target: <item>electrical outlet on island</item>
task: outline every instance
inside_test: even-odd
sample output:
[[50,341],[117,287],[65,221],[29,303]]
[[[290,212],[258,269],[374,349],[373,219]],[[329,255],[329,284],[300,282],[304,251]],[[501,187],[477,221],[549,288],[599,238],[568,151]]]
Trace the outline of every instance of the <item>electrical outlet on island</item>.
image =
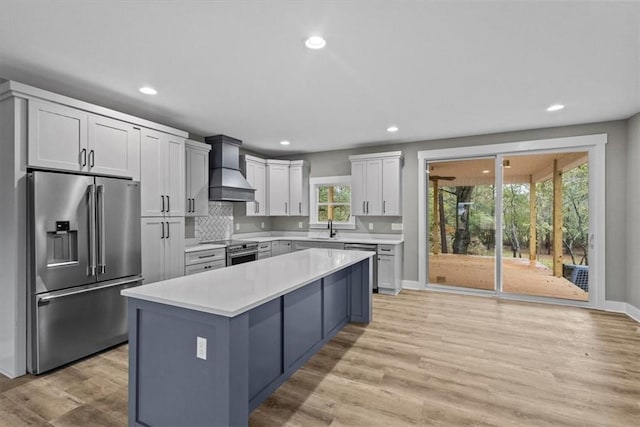
[[299,229],[303,228],[303,222],[298,222],[298,228],[301,228]]
[[374,225],[373,223],[369,223],[369,230],[373,230],[374,229]]
[[236,223],[235,227],[236,231],[239,231],[240,229],[240,224],[238,223]]

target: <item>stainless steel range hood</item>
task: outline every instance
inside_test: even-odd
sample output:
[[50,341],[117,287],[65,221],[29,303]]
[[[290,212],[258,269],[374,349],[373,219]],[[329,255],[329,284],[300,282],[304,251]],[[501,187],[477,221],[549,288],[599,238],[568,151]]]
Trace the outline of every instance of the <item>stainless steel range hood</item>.
[[205,142],[212,146],[209,161],[210,165],[209,184],[209,200],[214,201],[222,201],[243,202],[255,200],[255,190],[246,180],[240,171],[239,164],[239,148],[242,143],[240,140],[223,135],[205,137]]

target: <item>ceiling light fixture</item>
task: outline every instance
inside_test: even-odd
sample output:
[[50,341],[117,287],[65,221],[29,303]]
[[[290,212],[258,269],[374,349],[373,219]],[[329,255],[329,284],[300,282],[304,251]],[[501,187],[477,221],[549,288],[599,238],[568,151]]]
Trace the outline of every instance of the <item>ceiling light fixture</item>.
[[394,133],[398,131],[400,129],[396,126],[394,125],[387,127],[387,132]]
[[549,112],[553,112],[558,111],[564,109],[565,106],[562,104],[554,104],[545,109]]
[[284,146],[286,146],[290,145],[290,142],[286,140],[282,140],[281,142],[280,140],[280,144]]
[[483,170],[482,172],[483,174],[487,174],[490,173],[490,170]]
[[153,88],[148,86],[144,86],[139,89],[140,92],[147,95],[155,95],[159,92]]
[[306,47],[310,49],[314,49],[315,50],[324,48],[326,46],[326,42],[325,39],[320,36],[312,36],[308,38],[307,38],[305,42]]

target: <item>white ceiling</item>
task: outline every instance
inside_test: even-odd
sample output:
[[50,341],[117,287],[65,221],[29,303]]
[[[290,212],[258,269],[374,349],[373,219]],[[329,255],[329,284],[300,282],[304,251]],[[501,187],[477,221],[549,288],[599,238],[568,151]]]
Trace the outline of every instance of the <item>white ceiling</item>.
[[[416,1],[100,1],[0,1],[0,77],[12,79],[187,130],[198,135],[226,134],[244,140],[245,146],[269,154],[328,150],[377,143],[412,141],[627,118],[640,110],[640,2],[598,2]],[[318,32],[327,39],[327,47],[316,52],[304,48],[304,38]],[[155,98],[139,94],[138,87],[150,84],[160,92]],[[549,113],[544,109],[557,101],[567,105],[561,112]],[[401,129],[393,135],[385,131],[393,123]],[[292,141],[287,149],[278,144],[283,138]]]

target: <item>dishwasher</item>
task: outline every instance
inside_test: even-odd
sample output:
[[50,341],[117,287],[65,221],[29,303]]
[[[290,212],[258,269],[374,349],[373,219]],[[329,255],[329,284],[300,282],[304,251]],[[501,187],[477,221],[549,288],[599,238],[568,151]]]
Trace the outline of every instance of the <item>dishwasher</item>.
[[[346,243],[344,246],[344,250],[351,250],[368,251],[373,252],[377,254],[377,245],[373,244]],[[378,256],[376,255],[373,259],[373,292],[376,293],[378,292],[378,283],[377,270]]]

